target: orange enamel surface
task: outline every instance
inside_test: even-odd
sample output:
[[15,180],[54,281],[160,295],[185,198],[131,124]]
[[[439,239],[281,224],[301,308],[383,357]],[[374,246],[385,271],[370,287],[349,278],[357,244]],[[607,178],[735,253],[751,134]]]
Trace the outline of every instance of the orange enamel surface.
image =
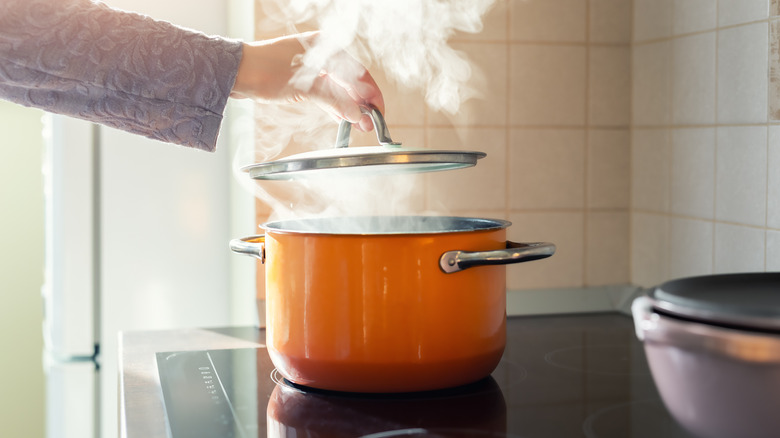
[[504,248],[505,230],[474,232],[427,235],[382,235],[360,236],[291,234],[272,232],[266,233],[266,292],[267,344],[275,365],[284,376],[296,383],[327,389],[378,392],[406,391],[441,388],[471,382],[489,375],[500,359],[505,343],[505,266],[481,266],[450,274],[443,273],[437,265],[441,254],[450,250],[486,250]]
[[282,372],[286,379],[298,384],[322,389],[338,391],[382,393],[425,391],[453,387],[475,382],[487,376],[493,371],[504,353],[502,348],[487,354],[468,355],[455,359],[443,361],[426,360],[375,362],[368,362],[352,360],[330,361],[308,358],[284,356],[273,350],[270,351],[272,360],[277,368]]

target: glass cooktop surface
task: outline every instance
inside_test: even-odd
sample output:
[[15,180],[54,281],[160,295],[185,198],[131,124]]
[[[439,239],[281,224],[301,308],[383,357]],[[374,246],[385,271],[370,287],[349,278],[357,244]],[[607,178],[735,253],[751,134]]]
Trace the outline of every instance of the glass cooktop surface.
[[242,437],[365,437],[370,438],[426,436],[433,437],[499,437],[676,438],[691,437],[671,418],[654,386],[641,343],[635,338],[632,319],[619,314],[594,314],[590,315],[509,318],[507,326],[507,349],[498,367],[487,379],[461,387],[422,393],[385,395],[348,394],[313,390],[292,385],[279,376],[264,348],[157,353],[157,362],[171,438]]

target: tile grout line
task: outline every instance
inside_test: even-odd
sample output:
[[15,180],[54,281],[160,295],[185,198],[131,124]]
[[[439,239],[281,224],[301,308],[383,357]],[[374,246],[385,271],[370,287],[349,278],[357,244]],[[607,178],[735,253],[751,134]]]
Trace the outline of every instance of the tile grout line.
[[[715,273],[717,259],[716,254],[717,205],[718,181],[718,147],[719,143],[718,136],[719,121],[718,104],[719,96],[718,89],[719,77],[718,73],[719,69],[719,45],[720,29],[714,30],[715,38],[715,59],[714,74],[715,78],[714,101],[714,128],[713,166],[713,208],[712,215],[713,221],[711,241],[710,272]],[[715,18],[717,24],[720,17],[719,2],[715,4]]]
[[503,127],[505,138],[504,146],[505,148],[505,159],[504,168],[505,172],[504,179],[505,188],[504,201],[504,216],[506,220],[509,220],[511,212],[511,193],[512,191],[510,173],[511,175],[511,160],[512,149],[510,121],[512,100],[511,93],[512,60],[511,47],[509,43],[511,28],[511,9],[509,0],[504,1],[506,14],[505,15],[505,33],[504,38],[506,62],[506,77],[505,82],[507,101],[505,108],[505,118]]
[[[672,259],[671,255],[673,242],[672,231],[674,225],[671,217],[673,192],[672,187],[673,180],[674,156],[673,129],[667,129],[665,134],[667,167],[668,173],[667,177],[666,212],[666,239],[664,247],[665,257],[665,263],[663,277],[668,278],[672,270]],[[674,97],[675,49],[675,42],[680,41],[673,35],[676,15],[673,7],[670,14],[670,33],[674,36],[665,42],[669,56],[669,61],[667,67],[667,85],[668,125],[674,125],[675,118]]]
[[767,269],[767,238],[769,207],[769,189],[770,191],[769,182],[770,169],[769,166],[769,127],[767,124],[766,133],[766,164],[765,196],[764,203],[765,207],[764,224],[764,271],[768,270]]
[[769,5],[769,15],[770,21],[768,27],[769,42],[768,49],[768,79],[767,86],[768,94],[767,105],[768,109],[767,114],[767,120],[768,124],[767,131],[767,171],[766,212],[766,228],[764,242],[765,258],[764,256],[765,270],[769,269],[768,257],[769,253],[768,244],[770,230],[769,225],[769,195],[770,183],[769,185],[770,174],[769,159],[771,150],[770,133],[770,126],[772,126],[772,106],[773,96],[776,98],[778,94],[771,91],[772,65],[776,65],[780,64],[780,60],[778,60],[777,56],[773,56],[772,48],[773,34],[772,30],[778,28],[778,24],[777,16],[772,14],[778,14],[778,0],[770,0]]
[[[737,122],[717,124],[718,123],[706,124],[671,124],[649,125],[634,125],[633,129],[644,129],[648,130],[659,129],[685,129],[708,128],[740,127],[763,127],[768,125],[772,126],[776,126],[780,125],[780,121],[773,121],[769,123],[765,122],[751,122],[737,123]],[[572,125],[571,129],[576,129]]]
[[[746,22],[722,26],[717,26],[710,28],[697,31],[678,34],[674,34],[674,32],[669,36],[655,38],[638,41],[634,41],[634,45],[640,46],[653,44],[666,41],[670,41],[686,37],[701,35],[709,33],[716,33],[722,30],[728,30],[746,26],[768,22],[778,19],[775,17],[771,17],[771,16],[764,19],[748,21]],[[716,6],[716,21],[719,13],[717,3]]]
[[[427,150],[430,149],[430,141],[429,139],[431,131],[431,126],[429,126],[429,113],[430,109],[423,94],[423,110],[422,114],[423,118],[422,125],[423,133],[422,131],[423,139],[423,148]],[[431,208],[430,203],[431,183],[429,175],[424,175],[423,177],[425,190],[423,197],[423,204],[426,210],[430,210]]]
[[634,13],[635,1],[630,1],[630,12],[629,10],[631,25],[630,29],[629,60],[629,125],[628,129],[629,133],[628,156],[629,175],[628,216],[628,277],[629,283],[633,283],[634,279],[634,271],[633,267],[634,259],[633,247],[634,213],[633,179],[634,171],[633,159],[634,129],[634,66],[635,34],[636,25]]
[[[509,40],[506,43],[512,46],[550,46],[573,47],[585,47],[589,45],[595,47],[612,48],[629,46],[630,44],[619,42],[599,42],[577,41],[568,41],[564,40],[560,41],[548,41],[540,40],[536,41],[528,40],[529,41],[521,40],[515,41]],[[472,43],[475,41],[460,41],[458,43]],[[494,44],[500,42],[493,41]]]
[[752,229],[754,230],[775,231],[780,231],[780,228],[770,227],[762,225],[757,225],[739,222],[724,220],[720,220],[713,218],[705,218],[683,214],[667,213],[654,210],[640,209],[636,209],[635,212],[647,215],[652,215],[666,217],[673,219],[677,219],[707,223],[710,223],[714,225],[726,225]]
[[588,231],[588,226],[591,219],[590,215],[588,194],[590,186],[588,167],[590,162],[589,158],[591,137],[590,132],[590,116],[589,107],[591,95],[590,77],[591,57],[590,42],[591,18],[590,14],[591,0],[587,0],[585,6],[585,66],[584,73],[585,77],[584,116],[585,129],[584,136],[583,173],[583,226],[582,230],[583,236],[583,249],[582,258],[583,262],[582,283],[582,287],[587,286],[589,277],[588,272],[591,264],[588,258],[588,248],[591,243]]
[[[770,169],[769,164],[770,151],[769,128],[769,122],[771,119],[771,84],[772,58],[772,22],[769,21],[767,27],[767,68],[766,75],[767,87],[766,118],[767,122],[766,127],[766,169],[765,192],[764,207],[765,205],[764,226],[764,255],[763,259],[764,265],[764,271],[767,271],[768,240],[769,194],[770,189],[769,182]],[[770,0],[768,5],[770,9],[772,5],[772,1]],[[767,12],[771,19],[771,10]]]
[[[508,126],[512,129],[523,130],[581,130],[588,129],[618,131],[633,129],[653,130],[670,129],[697,129],[716,128],[739,127],[753,127],[780,126],[780,120],[773,120],[769,122],[757,122],[710,124],[677,124],[643,125],[630,124],[624,125],[600,125],[596,124],[586,125],[554,125],[532,124],[523,125],[501,124],[468,124],[454,123],[450,124],[436,123],[428,123],[427,128],[460,128],[483,129],[502,129]],[[426,127],[425,125],[403,124],[393,124],[393,127],[399,129],[421,129]]]

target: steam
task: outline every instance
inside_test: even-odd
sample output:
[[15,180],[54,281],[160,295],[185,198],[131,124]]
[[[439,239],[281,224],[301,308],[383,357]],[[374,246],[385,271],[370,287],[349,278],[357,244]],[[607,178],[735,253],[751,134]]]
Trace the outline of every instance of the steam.
[[[264,32],[275,29],[289,33],[318,29],[321,35],[302,60],[309,71],[319,71],[335,53],[346,50],[375,73],[381,70],[386,78],[399,87],[420,92],[431,109],[455,114],[465,100],[477,96],[478,92],[466,86],[473,72],[465,56],[448,45],[448,41],[458,32],[476,33],[482,29],[482,18],[495,0],[261,0],[257,4],[266,18],[256,24]],[[274,211],[269,220],[316,216],[399,215],[420,214],[430,202],[424,190],[424,175],[369,176],[356,178],[340,178],[335,171],[332,177],[307,180],[254,182],[241,171],[236,178]],[[255,109],[254,149],[244,148],[236,155],[234,169],[253,163],[269,161],[300,152],[333,147],[338,125],[321,109],[310,103],[284,105],[257,103]],[[307,89],[315,75],[293,77],[297,87]],[[387,121],[392,133],[392,114],[388,114]],[[393,140],[405,141],[394,132]],[[382,89],[386,96],[394,91]],[[418,148],[423,145],[404,145]]]
[[448,41],[456,32],[475,33],[482,31],[482,18],[495,0],[384,0],[366,1],[342,0],[266,0],[275,6],[263,8],[272,14],[268,19],[287,23],[292,30],[302,23],[315,22],[323,37],[307,56],[312,63],[321,62],[338,50],[347,49],[368,65],[376,65],[384,70],[387,76],[410,89],[423,91],[427,104],[433,109],[455,114],[463,101],[476,95],[466,84],[472,73],[468,59],[448,45]]

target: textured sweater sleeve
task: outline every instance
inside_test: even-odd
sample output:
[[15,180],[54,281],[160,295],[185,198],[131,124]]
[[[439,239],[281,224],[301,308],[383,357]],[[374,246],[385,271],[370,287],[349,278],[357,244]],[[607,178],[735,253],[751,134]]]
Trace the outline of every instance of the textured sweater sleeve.
[[163,141],[213,151],[228,97],[233,86],[242,53],[241,42],[207,35],[134,13],[120,11],[90,0],[0,0],[0,97],[23,105],[80,118]]

